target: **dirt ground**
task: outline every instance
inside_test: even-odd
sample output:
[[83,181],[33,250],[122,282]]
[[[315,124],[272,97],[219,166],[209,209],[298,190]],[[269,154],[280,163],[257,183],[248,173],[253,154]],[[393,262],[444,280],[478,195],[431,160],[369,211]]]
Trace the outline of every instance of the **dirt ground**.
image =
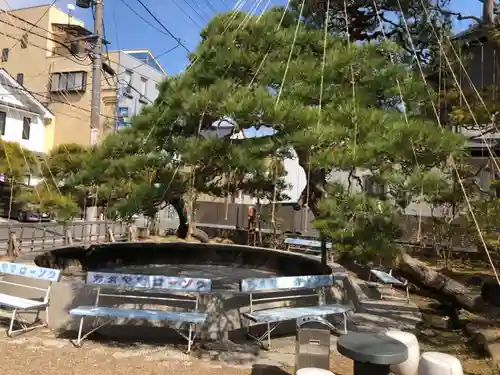
[[[2,372],[7,375],[21,373],[28,375],[50,375],[54,374],[91,375],[169,374],[190,375],[282,375],[293,374],[293,368],[279,365],[271,360],[254,363],[233,363],[216,360],[200,359],[193,355],[185,355],[178,349],[168,346],[162,346],[130,343],[121,345],[110,343],[100,343],[90,340],[86,342],[82,348],[75,348],[68,340],[55,338],[49,330],[39,330],[8,339],[2,331],[0,338],[0,351],[2,355]],[[337,375],[353,375],[353,365],[351,360],[337,354],[331,357],[331,371]],[[290,355],[277,352],[273,355],[277,360],[284,355]]]
[[[471,375],[498,375],[498,370],[496,370],[492,360],[484,352],[482,348],[478,346],[474,340],[466,335],[463,329],[436,329],[422,324],[415,332],[421,348],[421,352],[428,351],[435,351],[447,353],[457,357],[461,362],[463,367],[464,373]],[[484,280],[488,280],[494,277],[492,271],[486,266],[484,262],[475,262],[457,261],[452,264],[451,270],[443,270],[443,264],[440,262],[425,260],[426,265],[431,267],[464,284],[473,292],[479,293],[481,284]],[[416,293],[411,293],[411,301],[418,306],[422,314],[435,314],[435,307],[440,303],[437,300],[429,297],[422,296]],[[491,315],[492,321],[499,321],[494,317],[499,315],[492,312],[497,311],[491,308]],[[364,279],[365,275],[359,275],[350,271],[350,275]]]
[[[447,353],[457,357],[461,362],[463,367],[464,373],[472,375],[497,375],[499,371],[495,369],[491,359],[483,353],[481,349],[476,346],[472,339],[468,338],[464,333],[462,329],[432,329],[421,327],[416,333],[421,348],[421,352],[428,351],[437,351]],[[413,294],[411,299],[420,309],[422,313],[430,312],[436,303],[436,300]]]

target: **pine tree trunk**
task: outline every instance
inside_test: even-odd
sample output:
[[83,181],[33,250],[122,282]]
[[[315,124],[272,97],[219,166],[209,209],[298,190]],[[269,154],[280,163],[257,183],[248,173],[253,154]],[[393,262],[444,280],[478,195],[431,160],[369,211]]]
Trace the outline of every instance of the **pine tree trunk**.
[[424,288],[441,296],[457,305],[458,307],[466,309],[470,311],[477,311],[481,309],[481,299],[477,296],[472,295],[468,289],[462,284],[427,266],[422,262],[412,257],[402,250],[401,253],[401,261],[399,267],[401,274],[410,281]]
[[183,197],[176,197],[167,202],[172,205],[176,211],[178,215],[179,219],[179,225],[177,229],[176,233],[179,238],[186,239],[188,235],[189,231],[189,226],[187,213],[185,209],[185,205]]

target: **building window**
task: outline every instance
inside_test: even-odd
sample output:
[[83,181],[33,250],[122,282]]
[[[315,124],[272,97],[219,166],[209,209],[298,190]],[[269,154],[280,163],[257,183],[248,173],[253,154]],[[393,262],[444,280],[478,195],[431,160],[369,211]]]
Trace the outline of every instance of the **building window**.
[[26,117],[24,117],[23,120],[22,139],[27,140],[31,139],[30,138],[31,119],[32,118]]
[[1,135],[5,135],[6,123],[6,112],[0,111],[0,133]]
[[86,79],[87,73],[85,72],[79,71],[77,72],[72,72],[56,73],[52,74],[51,83],[51,92],[66,91],[85,91],[86,85]]
[[24,81],[24,74],[22,73],[18,73],[16,78],[17,82],[21,85],[23,85]]
[[124,86],[124,92],[126,95],[130,95],[132,90],[131,87],[132,81],[132,77],[133,73],[131,71],[127,70],[124,73],[124,80],[123,78]]
[[1,61],[4,62],[8,61],[9,49],[10,48],[3,48],[2,50]]
[[126,70],[124,73],[124,80],[126,85],[131,85],[132,79],[132,75],[133,75],[132,71]]
[[147,79],[143,77],[141,77],[140,83],[139,92],[143,98],[144,97],[146,96],[147,83]]

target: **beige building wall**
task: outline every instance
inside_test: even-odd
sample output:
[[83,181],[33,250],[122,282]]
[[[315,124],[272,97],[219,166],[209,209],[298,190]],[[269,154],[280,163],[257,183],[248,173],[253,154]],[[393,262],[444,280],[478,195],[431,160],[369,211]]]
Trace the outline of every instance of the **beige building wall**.
[[[91,61],[85,53],[76,58],[53,40],[65,40],[66,34],[55,28],[53,24],[76,25],[82,27],[83,22],[68,15],[55,7],[47,5],[16,10],[0,14],[0,53],[2,48],[9,48],[9,53],[7,61],[0,61],[0,67],[5,68],[15,79],[18,73],[24,74],[24,87],[31,92],[55,114],[55,120],[45,134],[53,139],[47,139],[45,143],[48,151],[53,147],[65,143],[76,143],[89,146],[91,138],[90,123],[92,73],[91,68]],[[77,71],[85,72],[86,80],[84,89],[76,92],[69,91],[51,92],[51,78],[53,73],[75,72]],[[103,76],[102,85],[103,92],[101,107],[101,120],[104,125],[110,123],[113,128],[116,109],[116,97],[113,85],[109,86]],[[23,35],[27,35],[26,45],[22,46]],[[36,23],[37,27],[30,25]]]

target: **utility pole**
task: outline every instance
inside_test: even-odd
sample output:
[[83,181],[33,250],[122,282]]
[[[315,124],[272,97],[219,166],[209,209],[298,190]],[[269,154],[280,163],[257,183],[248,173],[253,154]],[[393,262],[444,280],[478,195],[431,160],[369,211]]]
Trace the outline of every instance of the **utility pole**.
[[94,3],[95,14],[94,21],[94,33],[93,37],[96,38],[93,51],[92,68],[92,86],[91,109],[91,130],[98,129],[98,141],[102,135],[103,128],[100,121],[101,113],[100,115],[101,99],[101,78],[102,56],[102,51],[103,25],[102,21],[103,13],[103,0],[95,0]]

